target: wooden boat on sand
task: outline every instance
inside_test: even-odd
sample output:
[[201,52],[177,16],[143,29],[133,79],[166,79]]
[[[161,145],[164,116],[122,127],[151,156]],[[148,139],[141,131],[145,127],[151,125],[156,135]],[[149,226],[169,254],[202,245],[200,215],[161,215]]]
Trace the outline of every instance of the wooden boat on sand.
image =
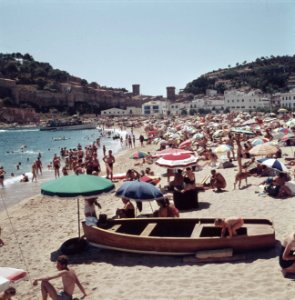
[[98,222],[96,226],[89,226],[82,222],[85,236],[90,244],[97,247],[121,251],[138,253],[172,255],[186,255],[193,254],[201,250],[210,250],[228,248],[232,248],[235,253],[254,250],[272,248],[275,244],[275,233],[272,222],[266,219],[244,219],[244,226],[237,231],[238,235],[231,238],[227,237],[221,238],[221,228],[214,226],[214,218],[135,218],[133,219],[109,219]]

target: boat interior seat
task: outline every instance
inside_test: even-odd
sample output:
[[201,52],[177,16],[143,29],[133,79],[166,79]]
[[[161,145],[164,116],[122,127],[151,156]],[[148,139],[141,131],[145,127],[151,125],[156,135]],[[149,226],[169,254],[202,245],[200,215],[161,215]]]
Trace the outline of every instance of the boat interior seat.
[[115,224],[108,230],[116,232],[121,226],[121,224]]
[[155,228],[157,224],[158,223],[148,223],[144,230],[141,232],[140,236],[149,236]]
[[203,225],[202,227],[201,222],[197,223],[196,223],[191,234],[191,237],[194,238],[200,237],[200,236],[202,229]]

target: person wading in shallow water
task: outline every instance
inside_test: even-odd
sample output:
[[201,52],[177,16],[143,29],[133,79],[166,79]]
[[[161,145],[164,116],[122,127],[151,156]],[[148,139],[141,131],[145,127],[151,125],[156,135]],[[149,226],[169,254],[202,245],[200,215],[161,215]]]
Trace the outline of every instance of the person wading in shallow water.
[[[87,295],[77,276],[73,270],[68,268],[68,259],[66,255],[62,255],[58,257],[56,267],[59,272],[53,276],[49,276],[38,278],[33,281],[33,285],[36,286],[38,283],[38,281],[41,281],[41,288],[42,300],[46,300],[49,297],[54,300],[72,300],[74,291],[75,285],[77,285],[82,293],[83,293],[83,297],[81,299],[85,298]],[[48,281],[58,278],[61,277],[63,285],[63,291],[57,292],[53,285]]]

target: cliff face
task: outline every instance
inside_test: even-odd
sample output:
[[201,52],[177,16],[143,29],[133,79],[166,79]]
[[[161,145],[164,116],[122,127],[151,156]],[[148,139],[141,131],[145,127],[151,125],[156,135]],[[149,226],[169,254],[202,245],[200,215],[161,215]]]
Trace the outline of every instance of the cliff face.
[[113,107],[127,108],[125,106],[135,106],[140,107],[145,102],[138,99],[133,99],[131,93],[127,93],[119,90],[112,90],[97,88],[98,89],[82,86],[74,82],[64,83],[59,84],[57,90],[38,90],[36,85],[31,85],[17,84],[15,80],[6,79],[0,78],[0,90],[5,89],[6,94],[11,94],[13,101],[17,106],[21,106],[25,104],[29,105],[40,111],[45,111],[51,108],[65,109],[68,108],[74,108],[78,106],[91,111],[98,112],[101,110]]
[[15,123],[22,124],[35,123],[39,123],[40,120],[38,114],[36,113],[34,109],[24,108],[10,108],[4,107],[6,108],[0,108],[0,122],[7,123]]

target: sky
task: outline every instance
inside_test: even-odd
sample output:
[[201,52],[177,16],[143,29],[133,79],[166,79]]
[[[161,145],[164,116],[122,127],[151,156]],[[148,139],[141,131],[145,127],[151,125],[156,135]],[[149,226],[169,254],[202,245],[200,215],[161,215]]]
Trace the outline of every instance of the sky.
[[140,93],[144,95],[166,95],[166,86],[174,86],[177,93],[191,81],[208,72],[246,61],[251,62],[262,56],[295,55],[295,1],[263,0],[211,0],[204,1],[192,0],[120,0],[95,0],[0,0],[0,53],[30,53],[36,61],[49,62],[53,67],[66,71],[72,75],[86,79],[89,83],[94,81],[103,86],[126,89],[132,92],[132,84],[140,84]]

